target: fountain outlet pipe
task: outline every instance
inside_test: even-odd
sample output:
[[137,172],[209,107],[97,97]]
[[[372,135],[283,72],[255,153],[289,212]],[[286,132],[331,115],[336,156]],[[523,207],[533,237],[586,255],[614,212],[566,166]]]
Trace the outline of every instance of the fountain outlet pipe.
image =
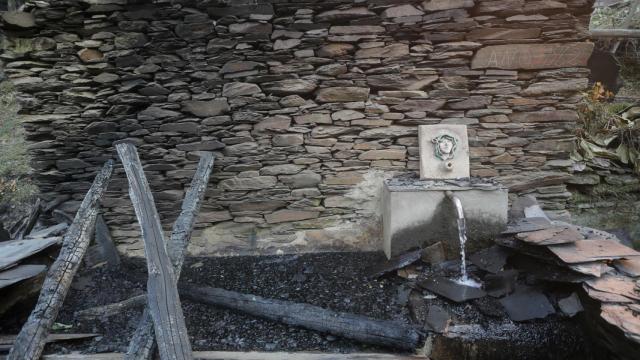
[[[448,161],[443,163],[443,167],[445,171],[449,172],[453,171],[453,163],[452,161]],[[450,192],[449,190],[448,192]]]
[[466,266],[466,258],[465,245],[467,240],[466,231],[466,223],[463,209],[461,201],[452,191],[449,190],[444,193],[452,202],[456,211],[456,218],[459,238],[461,261],[460,269],[461,275],[457,282],[466,285],[476,287],[481,287],[478,283],[468,277]]

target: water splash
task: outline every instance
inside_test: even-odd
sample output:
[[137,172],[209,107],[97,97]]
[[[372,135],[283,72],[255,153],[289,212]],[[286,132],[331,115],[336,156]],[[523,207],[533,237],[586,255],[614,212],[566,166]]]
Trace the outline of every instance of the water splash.
[[464,215],[462,204],[459,198],[451,192],[447,192],[447,197],[453,202],[457,215],[456,219],[458,231],[460,247],[461,262],[460,269],[461,274],[459,279],[454,279],[457,283],[468,286],[481,288],[481,284],[470,278],[469,278],[466,267],[466,258],[465,245],[467,240],[466,231],[466,221]]

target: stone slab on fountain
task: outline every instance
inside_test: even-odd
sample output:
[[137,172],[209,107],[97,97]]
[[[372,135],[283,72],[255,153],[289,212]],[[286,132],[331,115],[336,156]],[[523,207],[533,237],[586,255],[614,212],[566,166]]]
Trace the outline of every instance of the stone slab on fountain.
[[455,208],[445,193],[450,191],[459,198],[463,206],[467,229],[467,248],[470,253],[491,245],[496,236],[506,228],[508,208],[508,189],[495,182],[475,178],[460,180],[421,180],[416,177],[404,177],[391,178],[384,183],[382,200],[383,204],[383,247],[387,257],[392,257],[417,247],[424,247],[440,241],[446,245],[448,258],[454,258],[459,254],[459,242]]

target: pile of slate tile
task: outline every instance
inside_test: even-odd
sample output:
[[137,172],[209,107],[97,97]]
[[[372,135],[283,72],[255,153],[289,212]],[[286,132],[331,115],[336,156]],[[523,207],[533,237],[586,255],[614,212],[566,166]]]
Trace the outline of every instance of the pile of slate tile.
[[[489,303],[491,308],[479,309],[481,313],[493,312],[521,324],[539,321],[553,315],[566,318],[581,313],[580,322],[601,346],[622,359],[630,359],[640,351],[640,252],[624,244],[614,235],[607,232],[549,219],[533,199],[518,199],[513,206],[508,227],[496,240],[496,245],[469,255],[467,267],[472,278],[482,284],[481,288],[463,285],[455,279],[459,274],[460,260],[445,260],[443,244],[438,243],[427,248],[410,252],[372,268],[371,274],[375,277],[394,272],[399,276],[409,280],[410,287],[420,294],[412,298],[414,304],[409,303],[411,312],[420,307],[424,308],[425,330],[443,334],[448,337],[459,336],[459,332],[477,331],[483,326],[468,322],[464,319],[452,319],[447,313],[446,304],[466,304],[471,307]],[[437,305],[423,299],[435,299],[445,299]]]
[[599,315],[605,322],[621,331],[625,337],[640,346],[640,252],[623,244],[613,235],[606,232],[556,221],[551,221],[544,217],[531,217],[521,219],[508,227],[503,236],[498,239],[500,246],[512,252],[518,260],[510,262],[532,275],[549,281],[581,284],[582,290],[581,294],[585,295],[599,306]]
[[0,315],[1,315],[20,302],[38,293],[47,268],[52,261],[47,251],[60,244],[62,239],[61,235],[67,230],[67,224],[60,224],[32,232],[21,239],[0,241]]

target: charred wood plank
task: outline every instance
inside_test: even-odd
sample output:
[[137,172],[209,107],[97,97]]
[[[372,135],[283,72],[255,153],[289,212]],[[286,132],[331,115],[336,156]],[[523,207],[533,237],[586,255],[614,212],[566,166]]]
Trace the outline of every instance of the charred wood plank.
[[117,268],[120,263],[120,258],[114,243],[112,239],[110,234],[109,229],[102,216],[103,215],[98,215],[96,222],[96,226],[95,237],[96,243],[100,246],[101,252],[102,257],[106,260],[109,267],[113,269]]
[[[192,180],[190,188],[183,201],[181,213],[174,224],[171,236],[168,245],[169,256],[173,265],[173,269],[177,279],[179,278],[187,246],[190,239],[193,226],[200,208],[201,202],[204,196],[214,162],[214,158],[213,154],[209,152],[204,152],[201,157],[195,174]],[[135,360],[152,359],[156,347],[153,329],[153,323],[148,308],[145,308],[143,315],[130,343],[125,358]]]
[[147,295],[149,312],[152,317],[160,355],[161,359],[168,360],[192,359],[192,351],[187,332],[176,284],[176,277],[168,253],[155,203],[135,147],[132,143],[125,142],[116,144],[116,149],[123,164],[129,183],[129,194],[141,229],[148,269]]
[[255,295],[239,293],[217,288],[191,286],[180,286],[180,293],[186,298],[194,301],[244,312],[259,317],[287,324],[334,335],[374,345],[385,346],[414,351],[418,346],[421,336],[419,332],[411,326],[392,321],[374,319],[364,316],[334,311],[307,304],[265,298]]
[[105,305],[93,307],[75,312],[74,316],[79,319],[86,319],[84,320],[93,319],[104,318],[121,314],[125,310],[133,307],[144,306],[147,302],[146,293],[123,300],[122,301]]
[[79,267],[90,241],[94,228],[100,200],[105,192],[111,176],[113,165],[109,160],[98,174],[80,206],[72,223],[63,240],[63,244],[57,259],[52,265],[45,280],[36,306],[18,335],[12,348],[7,358],[9,360],[38,360],[41,355],[51,328],[57,316],[70,287],[73,278]]

